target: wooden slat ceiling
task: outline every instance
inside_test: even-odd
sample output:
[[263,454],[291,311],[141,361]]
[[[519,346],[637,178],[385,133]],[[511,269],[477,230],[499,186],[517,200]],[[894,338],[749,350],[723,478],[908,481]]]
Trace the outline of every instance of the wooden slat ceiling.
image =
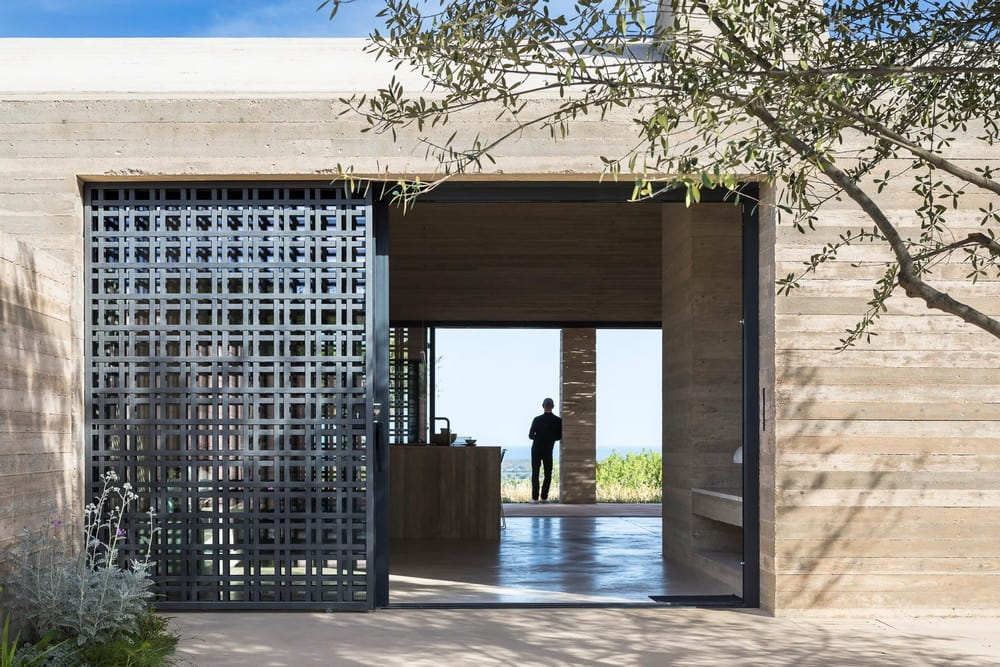
[[482,322],[520,324],[571,322],[659,324],[661,308],[661,212],[664,205],[615,203],[471,203],[451,204],[419,203],[404,215],[400,209],[390,208],[390,319],[397,323],[436,322]]

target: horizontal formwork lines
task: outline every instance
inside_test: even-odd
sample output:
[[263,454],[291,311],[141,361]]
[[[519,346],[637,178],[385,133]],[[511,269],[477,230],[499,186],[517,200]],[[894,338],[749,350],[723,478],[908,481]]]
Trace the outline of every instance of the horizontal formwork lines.
[[779,419],[774,428],[778,438],[788,438],[814,436],[869,436],[876,440],[883,437],[908,437],[918,440],[925,438],[1000,438],[1000,420],[978,421],[971,422],[960,420],[939,420],[925,419],[919,420],[919,431],[912,420],[858,419],[815,419],[801,420]]
[[926,380],[944,381],[943,374],[954,372],[956,377],[964,382],[966,378],[996,377],[996,352],[990,348],[982,348],[974,350],[957,350],[939,349],[935,351],[915,350],[876,350],[860,345],[841,352],[833,348],[817,351],[813,350],[779,349],[775,351],[778,373],[806,378],[815,377],[817,373],[849,373],[856,369],[868,369],[870,381],[872,368],[889,368],[889,372],[879,373],[877,381],[892,384],[918,369],[927,372]]
[[796,456],[800,454],[820,456],[831,454],[855,454],[874,458],[868,469],[873,469],[880,456],[898,456],[909,457],[916,462],[938,454],[974,457],[969,465],[974,465],[975,457],[992,456],[1000,452],[1000,435],[980,435],[976,433],[967,433],[960,437],[944,435],[913,437],[912,432],[908,435],[822,435],[806,434],[788,435],[782,439],[782,456]]
[[873,472],[929,474],[936,473],[988,473],[991,477],[986,480],[991,482],[1000,471],[1000,446],[984,451],[927,453],[901,452],[893,454],[869,452],[844,452],[837,450],[816,453],[799,451],[779,453],[777,461],[784,473],[869,473]]

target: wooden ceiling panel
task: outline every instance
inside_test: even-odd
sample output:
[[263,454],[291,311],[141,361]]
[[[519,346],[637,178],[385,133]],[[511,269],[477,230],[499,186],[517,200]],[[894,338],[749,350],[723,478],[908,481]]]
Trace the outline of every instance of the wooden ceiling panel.
[[390,318],[397,322],[504,322],[523,324],[550,322],[659,323],[661,306],[661,205],[616,203],[472,203],[450,204],[419,203],[404,215],[393,207],[390,216]]

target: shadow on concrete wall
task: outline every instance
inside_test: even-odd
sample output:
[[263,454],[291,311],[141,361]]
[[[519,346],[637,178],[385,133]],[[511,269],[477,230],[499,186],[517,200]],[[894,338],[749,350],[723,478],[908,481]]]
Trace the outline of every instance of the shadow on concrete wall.
[[[871,493],[894,488],[891,474],[872,460],[880,453],[874,449],[861,452],[844,445],[840,436],[829,434],[850,434],[850,425],[859,417],[856,410],[834,419],[816,419],[812,411],[824,403],[812,390],[821,386],[818,368],[805,368],[783,375],[784,396],[778,397],[776,408],[778,421],[791,421],[790,414],[782,417],[782,411],[791,408],[802,415],[790,437],[778,437],[776,456],[776,527],[775,562],[778,609],[825,609],[899,606],[897,601],[878,603],[882,590],[849,582],[854,576],[883,574],[864,561],[881,552],[873,544],[889,541],[902,512],[900,507],[876,503]],[[846,468],[831,458],[841,454],[854,454],[856,463]],[[811,439],[819,440],[814,448],[802,446]],[[793,447],[783,448],[781,442],[796,441]],[[901,557],[907,554],[885,554],[880,557]],[[870,602],[862,601],[859,596],[870,596]],[[875,521],[872,516],[873,508],[879,513]],[[856,350],[839,354],[863,354]],[[817,428],[825,434],[817,438]],[[792,460],[783,457],[791,453]]]
[[57,537],[69,540],[78,539],[80,518],[79,457],[73,435],[74,402],[77,398],[71,301],[74,292],[70,268],[8,236],[0,235],[0,418],[0,578],[11,569],[11,551],[22,538],[24,531],[50,531]]

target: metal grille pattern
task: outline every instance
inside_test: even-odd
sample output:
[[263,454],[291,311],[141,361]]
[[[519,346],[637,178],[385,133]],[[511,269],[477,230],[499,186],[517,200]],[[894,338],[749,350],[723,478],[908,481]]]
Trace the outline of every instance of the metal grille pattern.
[[[154,541],[155,577],[161,598],[178,606],[366,607],[369,584],[367,449],[370,439],[366,392],[366,253],[371,237],[371,203],[367,196],[347,194],[342,188],[279,185],[237,187],[93,187],[88,189],[89,419],[90,489],[102,471],[113,468],[136,488],[145,510],[154,509],[162,531]],[[145,517],[137,512],[128,518],[128,540],[133,551],[140,548]]]
[[397,445],[423,441],[423,435],[420,430],[421,361],[408,358],[408,348],[411,344],[410,335],[411,329],[404,327],[391,327],[389,332],[389,442]]

